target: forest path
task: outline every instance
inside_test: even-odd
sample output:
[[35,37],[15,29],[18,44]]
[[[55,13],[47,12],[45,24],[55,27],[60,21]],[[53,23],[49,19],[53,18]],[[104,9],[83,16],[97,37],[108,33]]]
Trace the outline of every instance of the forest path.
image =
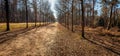
[[17,37],[9,41],[5,42],[1,44],[0,45],[0,56],[118,56],[117,54],[113,53],[110,51],[104,48],[87,41],[87,40],[81,38],[80,35],[78,35],[74,33],[71,32],[62,26],[58,23],[55,23],[51,24],[47,26],[34,29],[31,30],[25,33],[20,34],[16,36]]

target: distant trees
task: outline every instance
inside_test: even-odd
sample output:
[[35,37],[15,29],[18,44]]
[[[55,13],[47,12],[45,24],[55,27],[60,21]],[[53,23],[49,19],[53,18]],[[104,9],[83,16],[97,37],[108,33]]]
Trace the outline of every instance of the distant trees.
[[[56,9],[59,13],[59,15],[58,19],[59,17],[59,22],[63,25],[69,29],[74,32],[75,31],[77,31],[76,28],[80,28],[82,33],[82,35],[84,38],[85,26],[88,27],[90,27],[95,28],[101,26],[109,30],[110,28],[115,26],[119,24],[114,22],[118,22],[118,20],[120,17],[117,15],[120,15],[120,14],[116,13],[116,10],[117,12],[119,7],[116,6],[119,4],[119,0],[100,0],[102,1],[94,0],[61,0],[59,3],[61,4],[56,6],[58,8]],[[97,7],[96,5],[99,5],[99,7],[101,3],[101,9],[101,10],[100,9],[98,12]],[[101,11],[102,11],[102,13],[100,12]]]
[[[107,27],[108,31],[111,27],[113,23],[112,22],[113,9],[115,9],[116,6],[119,2],[120,4],[120,0],[112,0],[108,3],[110,3],[111,10],[110,13],[110,18],[108,24],[108,29]],[[115,15],[114,14],[114,16],[115,16]],[[113,21],[114,21],[114,20],[113,19]]]
[[[83,8],[84,6],[82,7],[82,3],[81,3],[82,1],[78,1],[78,0],[72,0],[70,1],[70,0],[63,0],[60,3],[61,6],[57,6],[57,11],[59,11],[59,21],[63,25],[69,29],[71,29],[72,32],[74,32],[75,31],[74,28],[76,27],[74,25],[80,25],[81,24],[82,25],[82,33],[84,38],[84,27],[85,25],[84,26],[85,22],[84,22],[84,12],[83,11],[82,18],[81,18],[81,8],[83,8],[84,11],[84,8]],[[81,19],[83,20],[81,21]],[[81,23],[82,23],[82,24]]]
[[[119,13],[120,9],[120,8],[117,6],[120,2],[119,0],[100,0],[102,1],[94,0],[60,0],[59,3],[60,4],[56,4],[56,8],[55,8],[58,13],[58,17],[59,23],[60,23],[70,30],[74,32],[75,31],[77,31],[76,28],[80,28],[80,30],[84,36],[84,31],[85,26],[88,27],[94,27],[94,28],[98,26],[101,26],[109,30],[111,28],[115,26],[118,26],[119,28],[120,11]],[[28,28],[28,23],[30,22],[34,22],[35,24],[36,27],[37,25],[37,23],[40,22],[44,22],[44,26],[45,25],[52,21],[52,22],[55,21],[53,14],[53,12],[51,10],[50,5],[48,1],[40,0],[31,0],[33,1],[27,0],[11,0],[9,1],[9,5],[6,4],[8,3],[6,3],[2,4],[3,0],[1,0],[0,4],[0,8],[1,6],[2,10],[0,10],[0,17],[4,19],[0,19],[0,22],[6,22],[7,24],[8,29],[9,27],[9,22],[16,23],[21,22],[25,22],[26,24],[26,28]],[[101,4],[101,12],[100,14],[100,9],[99,12],[96,8],[96,4]],[[5,13],[6,11],[6,16],[9,16],[5,18],[7,19],[5,21],[4,17],[5,19],[4,15],[5,17]],[[3,6],[7,9],[5,11],[2,6],[5,4],[5,6]],[[8,0],[4,0],[6,1]]]
[[37,26],[38,26],[37,22],[38,24],[38,21],[41,26],[41,23],[45,25],[49,24],[50,23],[55,21],[55,19],[53,15],[53,13],[50,8],[50,5],[48,1],[46,2],[43,0],[0,0],[0,23],[2,23],[6,22],[6,28],[7,26],[6,31],[9,31],[10,29],[10,23],[26,23],[26,28],[29,28],[29,23],[33,23],[34,22],[36,27]]
[[[82,35],[84,38],[84,31],[85,23],[84,10],[85,10],[83,5],[82,2],[84,3],[84,1],[73,0],[69,1],[71,0],[61,0],[60,5],[62,6],[57,6],[57,11],[59,11],[59,22],[63,25],[69,29],[71,29],[72,32],[76,31],[75,30],[75,25],[80,25],[81,23],[82,27]],[[82,14],[81,15],[81,10],[82,10]],[[82,21],[80,20],[82,19]],[[82,18],[81,17],[82,15]],[[82,9],[81,9],[81,8],[82,8]]]
[[47,0],[44,4],[44,1],[41,1],[42,4],[39,6],[42,7],[38,10],[40,10],[41,18],[42,16],[41,20],[45,23],[44,25],[48,24],[48,22],[53,21],[54,21],[56,20],[52,17],[54,17],[53,12],[52,12],[49,4]]
[[[108,14],[109,16],[108,12],[109,14],[109,8],[107,8],[104,4],[101,10],[102,11],[101,15],[100,20],[100,22],[97,22],[100,23],[101,22],[101,23],[104,28],[107,28],[108,22],[108,17],[109,19]],[[103,21],[102,23],[101,20],[103,20]]]
[[[110,18],[107,20],[106,19],[107,25],[106,23],[108,31],[112,26],[113,28],[113,24],[115,27],[114,23],[116,18],[114,17],[116,16],[115,13],[117,5],[120,3],[120,0],[102,0],[101,3],[103,4],[102,7],[102,13],[103,11],[104,15],[107,15],[105,16]],[[110,15],[109,13],[110,11]],[[108,10],[109,9],[111,10]],[[105,17],[104,16],[104,18],[105,18]]]

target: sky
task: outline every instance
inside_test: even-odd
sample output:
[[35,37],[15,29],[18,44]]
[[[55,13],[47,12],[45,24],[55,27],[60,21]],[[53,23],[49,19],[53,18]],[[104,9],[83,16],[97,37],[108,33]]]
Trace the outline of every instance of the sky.
[[[58,0],[49,0],[49,2],[51,5],[51,11],[52,11],[55,18],[57,18],[57,12],[55,8],[56,4],[57,2],[58,4]],[[101,15],[101,11],[102,13],[101,8],[101,3],[100,5],[101,0],[96,0],[97,2],[95,6],[95,10],[99,11],[98,12],[98,15]],[[119,3],[118,8],[120,8],[120,4]]]
[[[49,0],[49,2],[51,5],[51,9],[55,18],[57,18],[57,11],[55,9],[56,3],[58,3],[58,0]],[[100,1],[102,0],[97,0],[98,4],[97,2],[95,8],[95,10],[99,11],[98,12],[98,15],[102,14],[101,13],[101,4],[99,4]]]
[[[58,3],[58,0],[43,0],[45,2],[48,1],[50,5],[50,9],[51,9],[51,11],[53,12],[54,17],[57,19],[57,12],[55,7],[56,7],[56,3]],[[29,0],[30,3],[32,3],[33,2],[33,0]],[[18,8],[21,8],[21,6],[20,5],[18,5]],[[33,8],[31,8],[31,11],[33,11]],[[37,0],[37,1],[41,1],[41,0]],[[1,0],[0,0],[1,3]],[[20,3],[20,4],[22,4]],[[30,5],[31,6],[31,5]]]
[[95,5],[95,10],[99,11],[98,12],[98,15],[102,14],[101,13],[101,3],[100,5],[101,0],[97,0],[97,3]]
[[57,19],[57,12],[55,8],[55,6],[58,1],[56,0],[49,0],[49,2],[51,6],[51,11],[52,11],[55,18]]
[[[50,8],[53,13],[54,16],[57,20],[57,12],[55,8],[56,3],[58,3],[58,0],[43,0],[44,2],[48,1],[50,5]],[[31,0],[30,0],[31,2],[33,1]]]
[[[55,18],[57,18],[57,12],[55,8],[56,4],[57,2],[58,4],[58,0],[49,0],[49,2],[51,5],[51,11],[52,11]],[[98,16],[99,15],[101,14],[101,4],[99,2],[102,0],[97,0],[96,7],[95,5],[95,10],[99,11],[98,12]]]
[[[103,5],[100,4],[101,0],[96,0],[97,2],[95,7],[95,11],[96,9],[98,11],[98,15],[102,15],[101,14],[102,10],[101,12],[102,7],[101,6]],[[120,8],[120,4],[119,3],[117,8]]]

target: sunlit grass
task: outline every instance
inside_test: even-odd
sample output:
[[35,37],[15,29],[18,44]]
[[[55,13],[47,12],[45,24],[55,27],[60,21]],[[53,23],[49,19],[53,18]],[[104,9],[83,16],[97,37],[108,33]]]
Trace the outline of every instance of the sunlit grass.
[[[11,31],[16,30],[22,29],[26,28],[26,23],[10,23],[10,29]],[[0,32],[7,30],[6,29],[6,23],[0,23]],[[35,23],[28,23],[29,28],[30,27],[35,26]],[[43,23],[39,24],[41,23],[37,23],[37,26],[41,25],[45,24]]]

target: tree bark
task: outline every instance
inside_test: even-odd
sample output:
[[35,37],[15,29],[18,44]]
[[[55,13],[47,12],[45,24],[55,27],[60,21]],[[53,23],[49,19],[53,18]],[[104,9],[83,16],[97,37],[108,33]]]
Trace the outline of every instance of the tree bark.
[[33,5],[34,9],[35,21],[35,28],[37,25],[37,7],[36,0],[33,0]]
[[73,26],[74,22],[73,24],[74,13],[73,15],[74,11],[73,8],[74,10],[73,6],[74,4],[74,0],[72,0],[72,32],[74,32],[74,24]]
[[95,0],[93,0],[93,27],[95,27],[94,22],[95,22],[94,11],[95,4]]
[[25,5],[26,9],[25,7],[26,11],[26,28],[28,28],[28,9],[27,4],[27,0],[25,0]]
[[112,17],[113,5],[111,7],[110,18],[108,23],[108,27],[107,29],[108,31],[111,27],[112,21]]
[[84,17],[84,2],[85,1],[81,0],[81,4],[82,10],[82,36],[84,39],[84,36],[85,38],[84,33],[85,35],[84,30],[85,25],[84,20],[85,22]]
[[9,4],[8,0],[5,0],[6,13],[6,28],[7,26],[6,31],[9,31],[10,30],[10,26],[9,21],[10,21],[9,8]]

